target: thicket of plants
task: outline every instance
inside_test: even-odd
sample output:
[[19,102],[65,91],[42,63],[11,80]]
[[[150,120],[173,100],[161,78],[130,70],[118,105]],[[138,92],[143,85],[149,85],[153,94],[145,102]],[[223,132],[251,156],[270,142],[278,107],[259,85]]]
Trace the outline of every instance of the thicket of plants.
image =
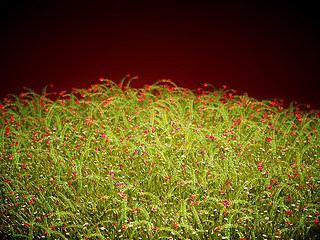
[[131,79],[124,78],[120,84],[104,79],[87,89],[74,89],[70,92],[50,93],[45,87],[40,95],[29,89],[19,95],[11,95],[0,103],[0,233],[8,238],[25,239],[316,239],[320,234],[319,213],[320,209],[319,198],[320,168],[319,113],[309,109],[302,111],[302,107],[292,103],[289,108],[284,108],[281,101],[275,100],[258,101],[246,95],[236,95],[234,90],[224,87],[217,90],[210,84],[204,84],[203,88],[195,91],[179,87],[169,80],[162,80],[152,85],[137,89],[129,87]]

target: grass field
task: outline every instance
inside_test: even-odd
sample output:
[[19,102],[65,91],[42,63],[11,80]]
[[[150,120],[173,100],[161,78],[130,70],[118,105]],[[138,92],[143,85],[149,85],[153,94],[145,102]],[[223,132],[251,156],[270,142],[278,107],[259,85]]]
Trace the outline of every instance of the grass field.
[[234,90],[224,87],[217,90],[208,83],[195,91],[179,87],[169,80],[163,80],[140,89],[129,87],[133,78],[125,78],[118,84],[106,79],[86,89],[74,89],[70,92],[51,93],[45,87],[41,95],[26,87],[24,93],[3,99],[0,105],[0,212],[0,233],[7,239],[261,239],[319,239],[320,233],[319,213],[320,209],[320,168],[319,113],[306,106],[300,106],[293,103],[286,109],[278,99],[259,101],[244,95],[236,95]]

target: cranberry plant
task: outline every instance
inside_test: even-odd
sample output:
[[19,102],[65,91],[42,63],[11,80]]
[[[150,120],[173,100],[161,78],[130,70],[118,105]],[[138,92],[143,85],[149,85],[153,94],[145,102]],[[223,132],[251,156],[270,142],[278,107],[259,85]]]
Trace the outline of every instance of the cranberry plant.
[[0,234],[7,238],[26,239],[213,239],[316,239],[320,234],[319,211],[320,185],[319,113],[293,103],[286,109],[278,99],[259,101],[246,95],[235,95],[235,91],[224,87],[217,90],[209,83],[195,91],[177,86],[169,80],[162,80],[139,89],[130,87],[131,79],[124,78],[118,85],[107,78],[87,89],[74,89],[70,92],[49,93],[45,87],[41,95],[28,88],[18,96],[12,94],[0,103]]

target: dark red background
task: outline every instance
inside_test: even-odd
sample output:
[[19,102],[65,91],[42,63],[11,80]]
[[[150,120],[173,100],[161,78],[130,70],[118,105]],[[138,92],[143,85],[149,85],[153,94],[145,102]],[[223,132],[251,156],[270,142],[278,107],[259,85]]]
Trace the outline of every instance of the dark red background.
[[71,88],[86,88],[97,82],[99,77],[108,78],[118,83],[127,74],[138,75],[140,79],[133,82],[132,86],[141,87],[163,78],[169,78],[180,86],[195,89],[207,82],[219,89],[224,83],[229,88],[236,89],[239,94],[246,92],[252,97],[259,99],[282,98],[288,103],[295,100],[299,103],[310,104],[312,108],[320,109],[319,92],[319,67],[320,41],[319,10],[317,6],[305,1],[284,3],[264,1],[221,1],[217,4],[210,1],[173,1],[169,2],[161,1],[89,1],[85,3],[78,1],[12,1],[1,7],[1,51],[0,94],[1,99],[9,93],[18,94],[23,91],[23,86],[27,86],[39,92],[46,84],[53,83],[52,91],[72,90]]

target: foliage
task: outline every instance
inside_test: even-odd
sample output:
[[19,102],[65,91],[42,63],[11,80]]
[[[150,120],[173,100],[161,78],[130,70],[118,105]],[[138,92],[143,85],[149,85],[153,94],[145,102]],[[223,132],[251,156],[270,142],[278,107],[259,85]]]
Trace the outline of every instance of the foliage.
[[[0,212],[0,233],[19,239],[30,239],[41,237],[45,239],[247,239],[316,239],[319,235],[319,170],[319,114],[313,111],[301,111],[293,104],[285,110],[277,100],[258,101],[245,95],[237,96],[234,91],[226,88],[210,91],[201,89],[195,92],[177,86],[168,79],[140,89],[130,88],[129,83],[124,87],[125,77],[119,85],[105,78],[88,89],[75,89],[70,93],[46,93],[46,87],[40,95],[29,89],[18,96],[12,95],[0,103]],[[204,83],[205,89],[212,86]]]

